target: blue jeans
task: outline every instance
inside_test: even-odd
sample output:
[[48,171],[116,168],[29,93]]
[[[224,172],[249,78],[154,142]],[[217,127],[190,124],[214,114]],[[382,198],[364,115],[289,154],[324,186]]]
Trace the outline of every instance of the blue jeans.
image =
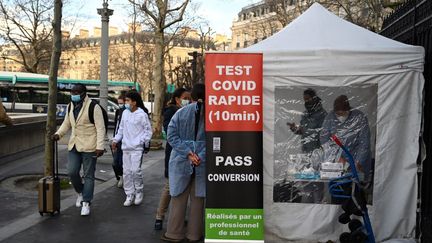
[[[89,202],[93,199],[94,187],[95,174],[96,158],[96,152],[78,152],[75,147],[68,153],[68,174],[74,188],[77,193],[82,193],[83,198],[83,202]],[[80,174],[81,164],[83,168],[83,173],[84,183],[82,182],[82,178]]]

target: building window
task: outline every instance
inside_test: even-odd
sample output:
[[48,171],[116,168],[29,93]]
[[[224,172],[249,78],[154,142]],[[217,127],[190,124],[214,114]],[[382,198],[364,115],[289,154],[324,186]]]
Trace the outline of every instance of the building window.
[[89,64],[92,64],[92,60],[91,61],[90,59]]
[[78,65],[78,61],[75,61],[75,65]]
[[181,62],[181,57],[179,56],[177,56],[177,63],[180,64]]
[[248,41],[244,41],[244,47],[247,47],[248,45]]
[[81,61],[82,66],[84,63],[84,61]]
[[249,37],[248,34],[249,33],[244,33],[244,41],[247,41]]
[[236,48],[240,48],[240,42],[237,42],[236,44]]

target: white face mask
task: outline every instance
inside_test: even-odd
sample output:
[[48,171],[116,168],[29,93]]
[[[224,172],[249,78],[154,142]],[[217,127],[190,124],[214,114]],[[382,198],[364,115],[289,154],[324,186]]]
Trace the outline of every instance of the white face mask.
[[347,120],[348,116],[336,116],[337,119],[342,123],[343,123]]
[[181,99],[181,107],[183,107],[188,105],[190,101],[185,99]]

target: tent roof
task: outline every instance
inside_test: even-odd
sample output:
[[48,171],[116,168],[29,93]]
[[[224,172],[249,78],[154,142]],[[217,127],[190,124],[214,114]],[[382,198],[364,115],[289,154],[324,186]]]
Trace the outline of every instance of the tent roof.
[[[402,72],[413,69],[423,71],[424,48],[420,47],[407,45],[387,38],[346,21],[333,14],[316,2],[309,9],[279,32],[267,39],[245,49],[240,50],[240,52],[264,52],[264,69],[265,75],[336,75]],[[274,71],[269,73],[269,69]]]

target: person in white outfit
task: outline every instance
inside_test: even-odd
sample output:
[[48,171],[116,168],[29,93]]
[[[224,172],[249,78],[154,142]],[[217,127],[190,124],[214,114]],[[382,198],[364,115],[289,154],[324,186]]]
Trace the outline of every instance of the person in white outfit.
[[130,91],[126,94],[125,103],[126,110],[123,113],[121,122],[116,135],[113,139],[112,147],[115,151],[117,148],[117,143],[122,142],[121,148],[123,151],[123,187],[126,195],[127,196],[123,206],[140,205],[143,199],[143,180],[141,168],[142,159],[144,152],[144,148],[150,146],[150,140],[152,136],[152,130],[147,110],[144,106],[142,99],[138,92],[134,91]]

